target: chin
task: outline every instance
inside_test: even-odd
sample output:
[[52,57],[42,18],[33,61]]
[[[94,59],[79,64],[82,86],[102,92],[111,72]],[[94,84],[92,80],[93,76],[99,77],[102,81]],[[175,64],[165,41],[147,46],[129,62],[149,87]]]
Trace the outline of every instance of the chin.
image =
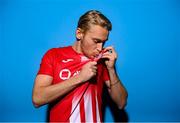
[[93,59],[95,57],[91,56],[86,56],[90,59]]
[[91,59],[95,58],[95,56],[86,54],[84,54],[87,58]]
[[93,56],[86,56],[90,59],[96,58]]

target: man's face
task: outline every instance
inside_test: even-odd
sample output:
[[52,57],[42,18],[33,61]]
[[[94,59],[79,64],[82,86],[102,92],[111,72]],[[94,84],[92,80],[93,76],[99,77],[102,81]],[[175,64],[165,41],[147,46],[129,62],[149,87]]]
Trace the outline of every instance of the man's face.
[[91,25],[89,30],[88,30],[84,33],[82,33],[82,37],[80,41],[81,43],[81,52],[86,56],[90,58],[94,58],[95,57],[102,51],[103,47],[104,44],[107,39],[108,41],[108,36],[109,32],[108,30],[98,25]]

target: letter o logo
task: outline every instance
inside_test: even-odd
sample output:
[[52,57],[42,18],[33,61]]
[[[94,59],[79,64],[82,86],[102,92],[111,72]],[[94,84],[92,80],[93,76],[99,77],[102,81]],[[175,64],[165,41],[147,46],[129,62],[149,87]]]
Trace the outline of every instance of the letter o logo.
[[68,69],[64,69],[60,71],[59,76],[62,80],[65,80],[70,78],[71,74],[70,70]]

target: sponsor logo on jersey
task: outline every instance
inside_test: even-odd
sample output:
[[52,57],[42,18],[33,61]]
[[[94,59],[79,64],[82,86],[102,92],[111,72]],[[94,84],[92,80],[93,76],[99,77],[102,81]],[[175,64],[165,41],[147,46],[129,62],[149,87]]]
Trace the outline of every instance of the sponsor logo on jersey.
[[64,63],[67,63],[75,60],[71,59],[66,59],[61,61]]

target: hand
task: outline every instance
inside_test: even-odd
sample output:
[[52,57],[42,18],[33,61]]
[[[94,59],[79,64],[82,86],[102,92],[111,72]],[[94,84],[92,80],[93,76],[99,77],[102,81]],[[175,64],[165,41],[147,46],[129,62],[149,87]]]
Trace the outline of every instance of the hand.
[[102,58],[104,58],[109,59],[105,61],[105,63],[107,67],[107,69],[111,69],[114,68],[115,62],[117,58],[117,54],[112,46],[108,47],[107,46],[104,50],[105,53],[103,54]]
[[96,67],[97,63],[98,62],[93,61],[89,61],[91,62],[86,63],[82,68],[80,72],[79,76],[83,82],[85,82],[90,79],[94,76],[96,75],[97,71],[97,65]]

